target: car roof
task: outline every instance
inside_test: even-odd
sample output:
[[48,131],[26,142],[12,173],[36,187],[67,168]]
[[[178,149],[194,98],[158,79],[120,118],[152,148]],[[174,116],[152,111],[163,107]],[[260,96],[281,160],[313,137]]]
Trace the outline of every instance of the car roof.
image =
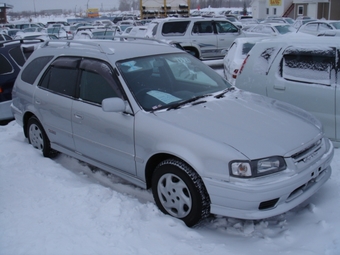
[[[56,40],[47,42],[42,44],[41,48],[35,51],[34,54],[42,55],[49,54],[53,54],[56,56],[69,54],[73,56],[77,56],[77,51],[79,52],[79,56],[101,58],[105,60],[110,59],[113,63],[119,60],[153,55],[160,54],[175,53],[173,52],[183,53],[183,51],[164,42],[146,38],[139,38],[129,37],[129,41],[97,40]],[[127,38],[127,36],[125,36],[120,39]],[[140,50],[142,46],[142,50]]]

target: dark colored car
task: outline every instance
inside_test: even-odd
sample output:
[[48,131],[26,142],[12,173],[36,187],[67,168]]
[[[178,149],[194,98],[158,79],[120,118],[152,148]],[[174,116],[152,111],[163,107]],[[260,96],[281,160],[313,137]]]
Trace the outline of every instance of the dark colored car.
[[41,41],[39,40],[15,40],[11,41],[0,42],[0,121],[9,120],[13,118],[13,115],[11,111],[10,106],[12,98],[11,94],[12,92],[13,85],[18,74],[27,59],[35,49],[35,45]]

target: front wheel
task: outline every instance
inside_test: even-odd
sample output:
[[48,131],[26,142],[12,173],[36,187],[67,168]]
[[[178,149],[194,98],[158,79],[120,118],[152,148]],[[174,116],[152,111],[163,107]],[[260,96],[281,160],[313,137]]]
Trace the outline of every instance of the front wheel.
[[152,190],[155,201],[160,210],[164,213],[182,220],[189,227],[196,225],[200,220],[208,216],[210,211],[210,200],[202,180],[198,174],[189,166],[180,160],[176,159],[167,159],[159,164],[155,170],[152,179]]
[[42,151],[44,157],[52,157],[56,155],[57,153],[56,151],[52,150],[50,146],[50,142],[41,124],[37,118],[33,116],[28,120],[27,127],[28,142],[35,148],[41,151]]

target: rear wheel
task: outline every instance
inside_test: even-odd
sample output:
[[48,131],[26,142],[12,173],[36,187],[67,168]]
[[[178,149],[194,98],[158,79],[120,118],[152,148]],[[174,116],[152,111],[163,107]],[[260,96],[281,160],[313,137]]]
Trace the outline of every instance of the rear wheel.
[[56,151],[52,150],[50,146],[50,142],[41,124],[37,118],[33,116],[28,120],[27,127],[27,131],[29,143],[35,148],[41,151],[44,157],[52,157],[56,155],[57,153]]
[[198,174],[189,166],[180,160],[176,159],[169,159],[160,163],[157,167],[152,178],[152,190],[155,201],[160,210],[164,213],[180,219],[185,222],[186,225],[190,227],[195,225],[202,219],[208,216],[210,211],[210,201],[202,180]]

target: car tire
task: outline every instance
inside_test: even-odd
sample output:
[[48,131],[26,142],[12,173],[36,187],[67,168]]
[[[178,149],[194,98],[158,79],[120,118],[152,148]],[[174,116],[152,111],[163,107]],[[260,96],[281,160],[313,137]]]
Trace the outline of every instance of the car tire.
[[156,204],[163,213],[168,214],[181,220],[189,227],[192,227],[208,216],[210,212],[210,200],[202,180],[200,177],[192,168],[182,161],[177,159],[168,159],[161,162],[156,168],[152,178],[152,191]]
[[27,134],[29,143],[35,148],[41,151],[44,157],[52,157],[56,156],[57,152],[51,149],[50,142],[41,124],[37,118],[33,116],[28,120],[27,125]]

